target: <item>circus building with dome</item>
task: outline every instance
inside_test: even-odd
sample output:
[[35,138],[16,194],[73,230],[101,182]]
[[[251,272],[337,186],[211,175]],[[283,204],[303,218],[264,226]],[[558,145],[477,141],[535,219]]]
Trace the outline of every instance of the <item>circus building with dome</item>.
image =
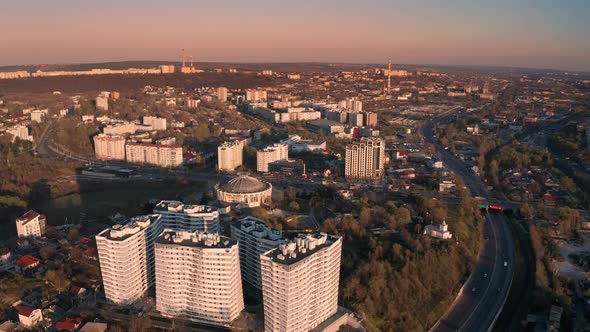
[[269,201],[270,201],[272,193],[272,185],[268,182],[257,179],[244,173],[240,173],[238,176],[225,183],[215,185],[215,190],[218,200],[232,204],[236,203],[245,207],[257,207]]

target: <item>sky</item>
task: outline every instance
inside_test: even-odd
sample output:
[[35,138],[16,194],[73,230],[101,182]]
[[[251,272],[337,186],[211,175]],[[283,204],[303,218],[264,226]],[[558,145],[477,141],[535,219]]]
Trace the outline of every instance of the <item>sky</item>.
[[164,1],[142,0],[113,0],[91,1],[69,0],[3,0],[0,9],[0,65],[78,63],[136,60],[179,60],[181,47],[198,62],[309,62],[386,63],[388,59],[397,64],[486,65],[590,71],[590,1],[586,0],[443,0],[421,0],[407,1],[385,0],[324,0],[302,1],[267,0],[170,0]]

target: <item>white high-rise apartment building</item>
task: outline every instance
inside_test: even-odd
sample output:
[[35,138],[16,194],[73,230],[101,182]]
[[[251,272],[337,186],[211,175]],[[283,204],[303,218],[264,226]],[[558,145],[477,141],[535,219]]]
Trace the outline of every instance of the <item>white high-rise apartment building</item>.
[[354,98],[347,98],[347,99],[340,101],[338,105],[341,108],[346,108],[353,111],[358,112],[362,112],[362,101],[360,101]]
[[228,89],[225,87],[220,87],[218,88],[217,89],[217,96],[219,100],[223,102],[227,101],[228,95]]
[[243,161],[243,142],[235,140],[237,141],[226,142],[222,143],[218,148],[218,170],[232,172],[238,167],[242,165]]
[[203,323],[227,327],[237,317],[244,308],[240,270],[239,246],[237,241],[215,233],[189,232],[179,232],[167,229],[157,239],[155,245],[156,277],[156,308],[162,315],[181,318]]
[[94,136],[93,141],[94,141],[95,153],[96,158],[100,160],[125,160],[125,147],[126,139],[121,136],[113,136],[102,134]]
[[106,298],[110,301],[119,304],[130,304],[143,297],[147,290],[154,285],[155,279],[154,250],[154,242],[162,230],[161,215],[146,215],[133,217],[125,225],[115,225],[103,231],[96,236],[96,240],[100,266]]
[[32,210],[30,210],[15,220],[16,222],[17,233],[18,237],[40,237],[45,234],[46,226],[46,216],[38,213]]
[[155,130],[166,130],[167,128],[167,122],[166,118],[161,118],[154,116],[144,116],[143,119],[143,124],[146,125],[151,125],[154,131]]
[[278,249],[273,249],[260,256],[261,264],[265,328],[266,332],[302,332],[309,331],[317,326],[337,312],[338,294],[342,241],[340,237],[320,233],[318,234],[301,234],[292,242],[281,244]]
[[177,167],[183,165],[183,149],[179,146],[175,146],[151,144],[129,143],[126,146],[126,160],[131,163],[148,164],[164,167]]
[[278,247],[283,241],[282,232],[267,226],[261,219],[250,216],[244,218],[232,223],[230,229],[231,237],[239,242],[240,246],[240,260],[242,280],[255,287],[260,290],[262,289],[262,282],[260,264],[260,255],[270,250]]
[[288,160],[288,152],[289,148],[288,144],[276,143],[262,150],[257,152],[257,172],[268,172],[268,164],[280,160]]
[[45,110],[33,110],[30,115],[31,121],[37,122],[40,123],[44,122],[44,121],[48,114],[48,109],[43,109]]
[[385,144],[383,140],[379,138],[361,138],[360,140],[352,142],[346,146],[345,157],[345,177],[348,179],[372,180],[379,179],[384,173],[384,154]]
[[161,200],[155,207],[153,212],[162,215],[163,228],[168,228],[176,230],[193,231],[197,231],[213,233],[219,233],[220,229],[218,208],[212,206],[202,205],[190,205],[177,201]]

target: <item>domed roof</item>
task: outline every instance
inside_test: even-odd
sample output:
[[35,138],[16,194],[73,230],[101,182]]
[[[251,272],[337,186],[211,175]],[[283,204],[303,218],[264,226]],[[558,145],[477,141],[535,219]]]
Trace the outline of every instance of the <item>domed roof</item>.
[[222,190],[226,192],[235,193],[251,193],[263,191],[269,188],[270,184],[259,180],[246,174],[239,174],[238,177],[234,178],[230,180],[226,183],[221,186]]

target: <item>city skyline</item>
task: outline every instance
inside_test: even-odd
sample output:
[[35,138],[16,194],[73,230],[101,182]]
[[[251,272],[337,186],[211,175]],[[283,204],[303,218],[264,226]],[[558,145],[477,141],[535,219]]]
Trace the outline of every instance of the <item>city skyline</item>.
[[[181,47],[198,62],[279,62],[385,63],[388,58],[399,64],[421,64],[481,66],[501,66],[590,71],[590,43],[584,35],[590,25],[584,21],[590,12],[590,5],[582,1],[570,1],[558,4],[548,1],[524,1],[514,4],[507,2],[459,1],[444,6],[431,0],[408,4],[374,0],[356,4],[350,1],[338,2],[327,0],[316,2],[314,6],[297,4],[279,4],[264,0],[257,0],[246,3],[234,1],[195,4],[181,0],[171,1],[165,6],[134,1],[123,3],[107,1],[98,6],[65,0],[50,4],[11,3],[5,5],[0,16],[0,27],[5,31],[18,29],[18,33],[6,34],[2,41],[4,51],[0,56],[0,66],[13,65],[61,63],[84,63],[135,60],[178,61]],[[23,17],[27,17],[27,25],[22,24]]]

